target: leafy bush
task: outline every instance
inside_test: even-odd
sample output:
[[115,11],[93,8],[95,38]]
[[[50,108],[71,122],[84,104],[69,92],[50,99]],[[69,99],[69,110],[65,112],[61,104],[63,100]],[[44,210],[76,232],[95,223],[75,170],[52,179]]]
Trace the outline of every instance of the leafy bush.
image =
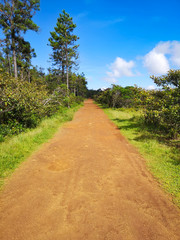
[[177,138],[180,133],[180,70],[170,70],[166,76],[156,77],[153,76],[151,77],[157,85],[162,87],[162,89],[161,90],[151,91],[151,94],[146,98],[145,111],[144,118],[145,116],[145,122],[152,125],[157,128],[157,129],[162,131],[172,138]]
[[49,91],[49,90],[45,82],[39,78],[30,82],[16,78],[10,77],[8,73],[2,71],[0,74],[0,141],[3,141],[4,137],[12,135],[17,134],[23,131],[27,128],[31,128],[37,126],[41,119],[52,115],[59,111],[60,108],[67,107],[74,105],[74,103],[79,103],[83,101],[83,96],[76,96],[71,93],[67,94],[67,88],[65,84],[58,85],[54,90]]
[[44,106],[44,102],[47,97],[47,92],[44,85],[38,85],[35,83],[29,83],[29,82],[9,77],[9,75],[5,73],[1,74],[0,75],[0,124],[7,124],[11,121],[20,123],[25,127],[34,127],[38,123],[39,119],[45,115],[46,113]]
[[164,134],[168,137],[173,138],[178,138],[180,131],[180,70],[170,70],[167,75],[165,75],[158,77],[153,76],[151,77],[154,81],[161,89],[159,90],[146,90],[141,88],[129,86],[124,88],[117,85],[113,85],[112,88],[107,89],[104,91],[99,90],[95,92],[91,91],[91,95],[93,94],[96,101],[106,107],[119,108],[140,108],[144,109],[144,122],[149,126],[151,126],[154,131],[159,131]]
[[104,91],[102,91],[96,96],[95,100],[101,104],[102,104],[107,107],[120,108],[124,107],[127,108],[134,106],[135,102],[135,96],[136,98],[138,88],[136,87],[131,86],[123,87],[117,85],[113,85],[112,88],[109,88]]

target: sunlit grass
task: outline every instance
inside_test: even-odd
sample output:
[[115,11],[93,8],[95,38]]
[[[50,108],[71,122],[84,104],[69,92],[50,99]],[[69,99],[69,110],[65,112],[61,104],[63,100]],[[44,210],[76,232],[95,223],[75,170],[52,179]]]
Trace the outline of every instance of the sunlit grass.
[[158,135],[154,135],[151,131],[150,133],[143,124],[139,117],[142,114],[139,112],[126,109],[121,111],[122,110],[104,109],[105,112],[113,122],[117,125],[121,132],[133,145],[137,147],[139,151],[144,157],[146,159],[147,165],[150,170],[160,183],[165,190],[172,194],[174,202],[180,207],[180,152],[178,148],[167,144],[168,142],[162,140]]
[[0,144],[0,187],[2,188],[4,182],[6,178],[10,176],[12,173],[20,164],[23,161],[28,157],[41,146],[41,144],[46,142],[48,139],[52,138],[55,133],[58,129],[64,122],[72,120],[74,114],[80,106],[76,106],[76,107],[68,109],[64,109],[60,112],[50,118],[44,119],[38,127],[34,129],[29,130],[26,132],[10,138]]

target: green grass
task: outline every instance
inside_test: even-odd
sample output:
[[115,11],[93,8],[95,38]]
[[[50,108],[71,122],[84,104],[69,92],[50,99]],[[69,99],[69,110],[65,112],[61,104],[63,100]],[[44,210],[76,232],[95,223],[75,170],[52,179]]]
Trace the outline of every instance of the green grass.
[[20,164],[22,162],[30,156],[34,151],[38,150],[41,145],[51,138],[52,138],[55,133],[58,129],[64,122],[72,120],[74,113],[79,109],[80,105],[69,109],[61,109],[61,111],[55,115],[49,118],[43,120],[37,128],[29,130],[16,136],[6,139],[4,142],[0,143],[0,188],[2,189],[4,182],[13,172]]
[[176,144],[172,140],[171,142],[164,139],[160,136],[148,130],[142,123],[140,119],[141,112],[125,109],[120,110],[108,109],[104,109],[105,112],[113,122],[117,125],[121,132],[133,145],[137,147],[139,151],[144,157],[146,159],[147,165],[150,170],[155,177],[161,184],[164,189],[171,194],[175,203],[180,207],[180,152]]

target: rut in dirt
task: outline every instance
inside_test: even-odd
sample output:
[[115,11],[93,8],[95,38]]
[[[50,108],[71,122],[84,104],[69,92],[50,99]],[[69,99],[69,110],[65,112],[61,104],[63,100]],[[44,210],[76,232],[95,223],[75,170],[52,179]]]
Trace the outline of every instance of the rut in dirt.
[[82,108],[76,113],[73,121],[66,124],[59,131],[52,140],[51,140],[25,162],[15,172],[1,194],[0,201],[0,240],[7,240],[119,240],[176,240],[180,239],[180,211],[172,202],[170,196],[163,192],[146,168],[145,162],[138,152],[128,142],[120,133],[113,123],[112,124],[102,110],[95,105],[91,100],[87,100]]

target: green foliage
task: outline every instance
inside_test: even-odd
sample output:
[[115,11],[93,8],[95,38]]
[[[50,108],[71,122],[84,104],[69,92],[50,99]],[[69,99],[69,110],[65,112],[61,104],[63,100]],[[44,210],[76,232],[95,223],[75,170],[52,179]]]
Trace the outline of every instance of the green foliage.
[[[52,57],[55,64],[60,66],[56,69],[49,69],[49,74],[45,75],[43,69],[39,69],[31,66],[31,58],[35,57],[35,53],[28,41],[25,41],[22,35],[29,30],[38,31],[38,26],[31,20],[35,13],[39,8],[40,0],[27,0],[23,1],[19,0],[5,0],[0,5],[0,25],[5,36],[4,43],[3,53],[0,53],[0,67],[2,67],[0,74],[0,141],[4,141],[4,137],[19,133],[29,128],[35,127],[45,117],[50,116],[58,112],[61,107],[70,107],[77,103],[80,103],[86,95],[87,88],[86,87],[87,82],[84,74],[76,74],[71,71],[77,57],[77,51],[78,45],[74,44],[79,38],[72,33],[76,26],[73,22],[71,17],[64,10],[58,19],[57,24],[55,28],[55,32],[51,32],[50,44],[53,49],[53,53]],[[65,72],[67,77],[67,82],[65,82]]]
[[42,120],[42,121],[38,127],[34,129],[28,130],[25,132],[7,139],[4,142],[0,143],[0,188],[5,180],[19,165],[23,161],[31,154],[40,147],[40,145],[50,139],[62,124],[63,123],[72,119],[74,112],[81,106],[79,105],[70,109],[63,107],[54,115],[48,118]]
[[69,88],[67,92],[67,86],[66,84],[65,84],[59,71],[54,69],[49,69],[49,74],[45,76],[45,81],[47,86],[50,93],[52,93],[58,89],[60,87],[62,87],[66,92],[64,90],[64,97],[68,96],[68,94],[74,94],[74,96],[81,97],[85,98],[87,93],[87,82],[84,74],[77,74],[70,72],[69,75]]
[[50,32],[51,36],[49,39],[49,42],[53,52],[51,56],[51,60],[53,61],[54,65],[58,67],[58,69],[61,73],[62,77],[62,79],[65,79],[65,70],[66,72],[66,79],[67,89],[69,89],[69,80],[68,78],[69,72],[73,65],[76,65],[76,61],[78,57],[77,51],[78,45],[75,45],[75,42],[79,39],[75,34],[74,36],[73,32],[76,27],[72,20],[72,17],[67,13],[66,13],[64,9],[57,20],[57,23],[55,28],[53,29],[56,31]]
[[85,98],[87,93],[87,83],[84,73],[80,74],[70,73],[69,78],[69,88],[70,92],[74,94],[74,96],[77,96]]
[[45,111],[43,106],[45,100],[47,96],[47,92],[44,85],[39,86],[35,83],[31,83],[10,77],[5,73],[0,75],[0,100],[1,98],[0,107],[0,122],[5,123],[10,120],[17,121],[25,127],[31,127],[35,126],[38,120],[45,115]]
[[95,99],[98,103],[102,104],[107,107],[118,108],[123,108],[121,107],[130,108],[140,108],[144,110],[144,121],[154,132],[158,132],[164,135],[169,138],[178,138],[180,133],[180,70],[170,70],[167,75],[164,75],[160,77],[151,77],[158,86],[163,88],[159,90],[147,90],[140,88],[136,87],[122,87],[117,85],[113,85],[112,88],[107,89],[103,91],[98,90],[95,94]]
[[22,35],[26,33],[29,30],[38,31],[39,27],[33,22],[32,18],[39,9],[40,4],[40,0],[4,0],[0,5],[0,29],[1,27],[5,36],[4,43],[5,47],[3,50],[5,54],[4,60],[4,66],[8,68],[10,75],[14,72],[14,75],[17,79],[18,75],[18,71],[22,76],[22,69],[25,68],[27,69],[30,65],[30,60],[33,55],[34,57],[34,49],[31,49],[29,42],[25,41]]
[[179,89],[180,92],[180,70],[170,70],[167,75],[164,75],[160,77],[151,76],[151,77],[158,86],[162,86],[164,90],[165,89],[169,88],[171,87]]
[[98,97],[101,91],[101,89],[96,90],[92,89],[88,89],[87,92],[86,96],[88,97],[86,98],[97,99],[97,95]]
[[159,181],[166,190],[173,196],[173,199],[180,207],[180,161],[179,157],[180,153],[178,146],[178,141],[172,140],[168,140],[164,139],[161,135],[149,132],[147,128],[140,117],[143,113],[141,111],[137,111],[123,108],[125,109],[118,109],[105,109],[105,111],[113,122],[117,125],[123,135],[125,135],[130,142],[137,147],[141,154],[145,157],[147,164],[149,168],[153,174]]
[[10,77],[7,73],[1,73],[0,76],[0,125],[1,123],[0,131],[1,139],[2,141],[4,136],[9,135],[17,134],[23,131],[27,128],[35,127],[37,125],[41,118],[45,116],[46,110],[44,106],[44,102],[47,96],[47,92],[44,86],[39,86],[35,83],[31,83]]
[[116,85],[112,85],[112,88],[107,89],[103,91],[99,91],[99,93],[100,94],[96,95],[95,99],[98,103],[103,104],[108,107],[118,108],[125,107],[127,108],[135,106],[136,101],[135,101],[137,94],[139,91],[140,90],[136,87],[131,86],[123,87]]
[[[145,111],[144,117],[145,115],[145,122],[152,125],[157,129],[166,133],[169,137],[173,138],[177,138],[180,133],[180,70],[170,70],[166,76],[158,77],[151,76],[153,77],[151,77],[157,85],[163,87],[163,89],[161,90],[151,91],[149,95],[145,100],[146,104]],[[174,88],[170,88],[171,85]]]
[[2,141],[6,135],[10,135],[17,134],[23,131],[27,128],[31,128],[37,126],[41,119],[45,117],[50,116],[56,113],[62,107],[74,105],[75,101],[79,103],[84,99],[81,97],[76,97],[73,93],[67,96],[67,92],[66,85],[61,85],[55,89],[51,92],[48,91],[47,86],[43,80],[39,79],[33,80],[29,82],[16,78],[10,77],[8,73],[0,73],[0,137],[0,141]]

